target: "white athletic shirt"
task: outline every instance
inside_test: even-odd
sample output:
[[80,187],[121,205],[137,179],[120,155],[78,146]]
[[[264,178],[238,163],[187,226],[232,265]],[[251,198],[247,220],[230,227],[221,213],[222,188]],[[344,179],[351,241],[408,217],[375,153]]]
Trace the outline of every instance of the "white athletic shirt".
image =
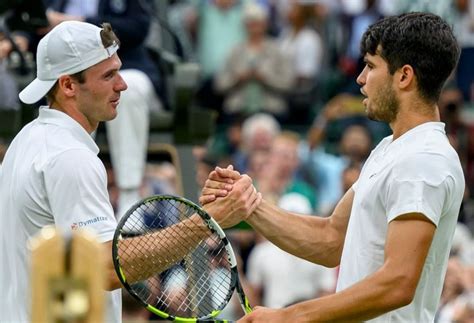
[[391,136],[384,138],[373,151],[364,165],[359,179],[354,185],[355,194],[342,256],[337,291],[343,290],[362,280],[379,269],[384,261],[384,249],[389,222],[401,215],[411,212],[422,213],[432,221],[437,227],[422,273],[413,302],[407,306],[387,313],[373,320],[373,322],[433,322],[440,297],[447,265],[448,256],[465,186],[461,165],[457,154],[449,143],[444,130],[444,124],[439,122],[431,122],[415,127],[394,141]]
[[[0,304],[0,322],[28,322],[30,313],[30,299],[31,291],[29,279],[29,251],[27,247],[27,241],[46,225],[54,225],[64,233],[82,227],[90,229],[96,233],[100,242],[111,241],[116,225],[116,221],[108,197],[106,171],[98,156],[99,149],[89,134],[74,120],[64,113],[45,107],[41,107],[38,118],[23,128],[10,145],[4,158],[0,180],[0,289],[2,293]],[[121,322],[121,291],[106,292],[107,322]]]

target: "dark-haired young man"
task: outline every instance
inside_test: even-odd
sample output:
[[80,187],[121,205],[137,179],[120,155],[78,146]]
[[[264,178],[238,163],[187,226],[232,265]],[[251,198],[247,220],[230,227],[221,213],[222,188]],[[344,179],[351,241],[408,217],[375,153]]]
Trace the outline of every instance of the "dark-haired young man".
[[358,180],[346,193],[329,218],[302,216],[285,212],[263,200],[255,211],[247,218],[237,218],[226,213],[222,201],[226,200],[224,182],[231,178],[238,181],[240,175],[230,169],[218,169],[210,174],[200,201],[223,226],[230,226],[241,220],[245,220],[279,247],[295,255],[326,266],[340,266],[337,290],[333,295],[296,304],[283,309],[270,309],[258,307],[240,322],[290,322],[351,321],[372,320],[376,322],[433,322],[440,296],[453,234],[465,186],[463,173],[458,156],[448,142],[436,103],[442,86],[457,63],[460,50],[450,28],[439,16],[423,13],[410,13],[384,19],[371,26],[364,34],[361,45],[366,65],[357,80],[365,97],[364,102],[369,118],[388,123],[394,134],[382,140],[365,163]]

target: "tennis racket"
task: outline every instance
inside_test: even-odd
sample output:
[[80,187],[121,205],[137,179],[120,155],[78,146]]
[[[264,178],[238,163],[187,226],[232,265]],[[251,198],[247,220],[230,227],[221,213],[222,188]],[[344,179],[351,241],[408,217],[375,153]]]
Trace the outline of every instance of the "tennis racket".
[[151,312],[164,319],[180,322],[229,322],[216,318],[230,300],[235,290],[245,314],[251,312],[251,308],[239,281],[236,258],[230,243],[216,221],[198,205],[184,198],[168,195],[158,195],[141,200],[129,209],[119,222],[113,238],[113,260],[115,269],[121,282],[127,291]]

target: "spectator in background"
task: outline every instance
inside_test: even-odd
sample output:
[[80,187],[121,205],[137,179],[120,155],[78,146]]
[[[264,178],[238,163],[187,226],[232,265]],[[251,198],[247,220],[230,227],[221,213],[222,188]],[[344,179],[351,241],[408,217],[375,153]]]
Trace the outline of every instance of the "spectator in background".
[[251,155],[257,151],[269,151],[272,145],[274,138],[281,132],[281,127],[277,120],[271,115],[263,113],[258,113],[247,118],[242,125],[242,135],[241,146],[237,152],[233,155],[233,164],[238,171],[243,173],[247,171],[249,164],[249,159]]
[[[358,124],[352,124],[345,128],[338,146],[339,150],[339,154],[328,157],[323,151],[317,151],[312,157],[312,172],[316,172],[315,179],[317,191],[321,199],[321,204],[320,211],[324,214],[328,214],[332,211],[340,197],[346,192],[341,184],[344,174],[345,169],[351,165],[362,167],[365,161],[368,157],[373,146],[373,144],[370,133],[364,125]],[[328,159],[332,161],[332,165],[325,164]]]
[[318,104],[323,104],[336,95],[340,93],[341,88],[345,87],[350,80],[346,78],[338,64],[346,54],[347,50],[349,35],[349,29],[344,18],[343,11],[338,1],[328,0],[317,0],[314,5],[315,15],[315,29],[321,36],[323,44],[323,57],[320,75],[318,77],[318,90],[316,99]]
[[230,52],[233,47],[245,39],[245,31],[242,19],[243,5],[244,1],[240,0],[196,0],[197,4],[195,9],[196,17],[197,48],[198,60],[201,65],[204,77],[212,76],[222,67]]
[[396,3],[395,10],[399,13],[418,11],[419,12],[428,12],[433,13],[440,16],[450,24],[453,25],[457,19],[457,15],[456,11],[455,4],[458,0],[439,0],[435,1],[417,0],[397,0]]
[[312,26],[314,20],[315,10],[312,4],[297,0],[290,0],[290,6],[287,12],[287,20],[288,24],[282,32],[280,40],[281,50],[291,58],[296,79],[296,87],[312,85],[320,70],[323,50],[321,39],[319,35]]
[[291,113],[289,122],[306,124],[310,115],[311,108],[314,103],[315,99],[317,81],[320,75],[323,58],[323,44],[321,38],[313,26],[315,19],[315,10],[314,3],[297,0],[290,0],[287,16],[288,25],[283,31],[280,37],[280,43],[281,49],[285,55],[289,56],[292,62],[295,78],[295,84],[288,98],[289,105]]
[[347,56],[356,64],[360,57],[360,41],[365,30],[372,24],[378,20],[383,16],[379,10],[377,4],[377,0],[365,0],[365,10],[361,13],[351,17],[350,27],[349,29],[351,32],[348,49]]
[[346,165],[354,164],[362,166],[365,161],[369,156],[371,150],[373,146],[373,144],[369,130],[364,125],[354,124],[347,127],[343,132],[340,144],[340,154],[346,161]]
[[160,194],[167,194],[178,195],[182,194],[179,188],[179,177],[178,172],[175,166],[172,162],[166,161],[160,161],[162,162],[147,163],[146,168],[146,184],[143,188],[142,196],[148,196]]
[[7,58],[11,50],[11,44],[9,40],[3,39],[0,30],[0,97],[2,102],[0,102],[0,110],[15,110],[19,109],[19,103],[17,95],[19,93],[17,84],[13,76],[7,67]]
[[232,119],[230,124],[226,124],[221,131],[217,130],[207,143],[208,149],[211,153],[220,157],[220,159],[230,159],[238,152],[241,147],[242,139],[242,125],[245,119],[243,116],[237,116]]
[[466,323],[472,323],[474,319],[474,241],[468,227],[461,223],[458,223],[454,234],[450,260],[448,264],[448,270],[445,278],[441,301],[438,312],[438,323],[451,323],[455,322]]
[[0,61],[7,59],[11,53],[15,50],[14,46],[23,53],[27,53],[29,46],[29,40],[25,34],[20,32],[16,32],[11,35],[11,39],[7,37],[7,34],[0,24]]
[[193,3],[195,4],[194,9],[185,18],[188,22],[188,26],[190,34],[195,34],[195,45],[198,63],[200,64],[203,80],[200,89],[197,94],[198,99],[201,105],[219,110],[222,104],[222,98],[214,90],[214,79],[215,75],[223,66],[231,50],[245,39],[245,30],[242,19],[242,15],[244,0],[195,0]]
[[288,112],[284,95],[291,88],[293,79],[290,60],[279,51],[276,42],[266,36],[268,20],[268,14],[264,7],[254,2],[250,2],[245,5],[243,17],[248,38],[242,43],[234,47],[222,69],[216,73],[216,89],[224,95],[224,103],[223,112],[225,116],[224,120],[231,120],[237,115],[248,116],[257,112],[264,112],[269,113],[281,120],[286,119]]
[[[473,269],[474,269],[474,243],[473,234],[470,230],[465,224],[458,222],[456,226],[453,238],[453,242],[451,250],[451,257],[457,257],[462,264]],[[474,276],[472,278],[472,283],[474,284]],[[474,271],[471,273],[474,275]],[[472,286],[474,289],[474,285]]]
[[[329,214],[333,209],[337,201],[342,197],[343,191],[341,185],[341,177],[345,168],[352,163],[356,165],[362,165],[369,154],[373,144],[372,135],[364,123],[358,123],[354,116],[361,112],[352,106],[352,101],[356,99],[350,95],[345,94],[341,94],[330,101],[323,109],[313,123],[307,134],[307,141],[300,146],[300,156],[305,171],[314,183],[319,201],[319,212],[324,215]],[[340,133],[334,149],[331,149],[325,139],[330,124],[337,121],[344,121],[344,125]]]
[[63,21],[70,20],[84,21],[97,25],[105,21],[110,22],[122,43],[119,53],[123,64],[121,75],[128,85],[128,90],[123,92],[120,103],[118,117],[106,123],[107,135],[110,149],[111,159],[119,192],[117,217],[122,216],[128,208],[140,199],[140,188],[144,178],[147,153],[149,126],[149,116],[151,110],[160,110],[162,106],[159,96],[161,92],[160,83],[160,76],[157,68],[148,55],[145,46],[145,42],[150,26],[150,18],[138,1],[128,0],[121,1],[107,0],[90,1],[74,0],[48,0],[47,17],[53,27]]
[[[356,81],[357,76],[362,71],[364,64],[359,49],[360,41],[365,30],[371,25],[383,17],[378,5],[379,1],[375,0],[358,0],[356,1],[344,1],[346,3],[343,17],[347,39],[347,46],[345,54],[339,59],[338,66],[345,78],[345,82],[342,84],[345,92],[356,94],[360,94]],[[359,10],[354,10],[356,6],[356,2]]]
[[314,100],[314,92],[317,79],[321,70],[323,48],[323,44],[320,36],[311,25],[313,21],[315,12],[313,4],[297,0],[290,0],[287,16],[288,25],[283,31],[280,37],[280,46],[284,54],[290,57],[295,77],[295,84],[289,97],[290,113],[292,118],[291,122],[299,122],[303,123],[307,122],[307,117]]
[[307,200],[311,206],[310,213],[315,211],[317,204],[317,197],[313,188],[307,183],[301,179],[299,175],[300,163],[298,152],[298,148],[300,141],[299,135],[293,132],[288,131],[284,131],[277,135],[274,139],[271,146],[268,157],[268,161],[260,173],[260,177],[256,178],[256,186],[264,198],[275,203],[285,194],[290,193],[294,193]]
[[[28,38],[22,33],[14,33],[10,39],[5,31],[0,24],[0,99],[1,97],[0,106],[0,110],[18,110],[20,107],[18,96],[19,91],[17,82],[14,73],[11,69],[12,65],[13,55],[23,55],[23,59],[29,58],[28,60],[31,66],[33,60],[32,55],[28,50],[29,44]],[[16,49],[20,53],[15,53]],[[21,68],[26,68],[26,66],[22,66]]]
[[267,168],[270,152],[266,150],[257,150],[259,151],[254,151],[251,156],[249,156],[248,166],[247,170],[247,174],[253,178],[262,178],[262,177],[267,170]]

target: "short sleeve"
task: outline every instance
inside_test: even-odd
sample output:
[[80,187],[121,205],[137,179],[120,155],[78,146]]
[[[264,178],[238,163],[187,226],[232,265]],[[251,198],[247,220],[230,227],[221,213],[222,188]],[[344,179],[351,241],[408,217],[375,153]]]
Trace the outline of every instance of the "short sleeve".
[[116,221],[112,207],[110,203],[107,188],[107,177],[105,169],[99,158],[91,152],[85,149],[72,149],[62,153],[50,161],[45,170],[45,183],[50,205],[56,226],[65,232],[82,228],[88,229],[94,232],[101,243],[112,239],[116,226]]
[[387,187],[386,197],[387,213],[387,223],[401,215],[409,213],[421,213],[437,226],[438,224],[453,181],[449,173],[445,157],[440,155],[424,153],[419,153],[403,159],[394,167],[392,176]]

